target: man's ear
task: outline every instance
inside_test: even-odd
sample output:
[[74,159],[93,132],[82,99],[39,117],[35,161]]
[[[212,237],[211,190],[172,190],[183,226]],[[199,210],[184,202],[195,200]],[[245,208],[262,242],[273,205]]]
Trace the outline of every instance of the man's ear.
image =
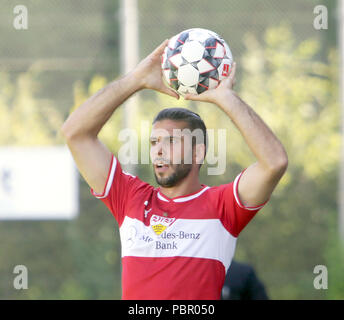
[[196,164],[203,164],[205,156],[205,145],[200,143],[195,145],[195,158]]

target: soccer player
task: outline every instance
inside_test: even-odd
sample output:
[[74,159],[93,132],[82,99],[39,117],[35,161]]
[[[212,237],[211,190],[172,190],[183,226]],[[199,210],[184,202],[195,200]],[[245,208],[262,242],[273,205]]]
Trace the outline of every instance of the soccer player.
[[[226,272],[234,254],[237,237],[241,231],[267,201],[287,168],[288,159],[284,147],[265,123],[232,89],[235,78],[235,63],[228,77],[215,89],[209,90],[199,95],[187,95],[185,99],[210,102],[221,108],[241,133],[257,161],[238,174],[234,182],[212,187],[200,183],[199,169],[206,152],[206,138],[196,141],[180,134],[182,129],[206,131],[204,123],[196,113],[180,108],[162,110],[154,119],[150,139],[151,146],[150,153],[155,177],[160,187],[156,188],[123,171],[118,160],[97,137],[101,129],[118,107],[135,92],[144,89],[152,89],[179,99],[179,95],[162,82],[161,56],[169,40],[166,40],[148,56],[138,64],[134,70],[120,79],[109,84],[91,97],[70,115],[62,127],[62,131],[80,172],[91,188],[92,195],[104,202],[118,222],[121,240],[122,268],[122,299],[220,299]],[[182,161],[191,154],[192,163]],[[174,163],[172,159],[181,159],[181,163]]]

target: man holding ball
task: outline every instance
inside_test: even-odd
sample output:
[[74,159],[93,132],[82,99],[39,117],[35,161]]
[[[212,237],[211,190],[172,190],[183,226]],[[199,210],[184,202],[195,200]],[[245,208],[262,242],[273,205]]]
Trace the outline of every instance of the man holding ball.
[[[273,191],[286,170],[288,162],[287,154],[281,143],[265,123],[233,90],[236,66],[234,62],[228,77],[215,89],[208,90],[199,95],[186,94],[185,99],[213,103],[228,115],[242,135],[257,161],[238,174],[234,182],[214,187],[206,186],[199,181],[199,168],[206,154],[206,129],[203,121],[197,114],[182,108],[163,109],[154,119],[150,138],[151,148],[150,153],[155,177],[160,187],[156,188],[123,171],[117,159],[96,136],[117,108],[134,93],[143,89],[150,89],[179,98],[176,92],[164,85],[162,80],[161,57],[167,44],[167,39],[137,66],[132,72],[106,86],[91,97],[70,115],[63,125],[62,131],[80,172],[91,188],[92,194],[103,201],[117,220],[120,230],[122,254],[122,299],[220,299],[221,291],[227,270],[234,255],[236,240],[240,232],[269,199]],[[195,141],[180,133],[183,129],[198,130],[204,133],[203,139]],[[172,159],[182,159],[176,164]],[[192,158],[188,164],[186,158]]]

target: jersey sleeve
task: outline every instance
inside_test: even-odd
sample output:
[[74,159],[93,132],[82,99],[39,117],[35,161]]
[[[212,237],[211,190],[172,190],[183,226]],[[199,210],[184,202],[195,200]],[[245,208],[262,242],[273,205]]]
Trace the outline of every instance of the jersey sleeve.
[[244,171],[242,171],[236,178],[233,182],[221,186],[220,191],[219,202],[219,209],[221,217],[221,221],[229,232],[236,238],[244,228],[261,208],[269,201],[261,204],[261,205],[252,207],[244,206],[241,201],[238,194],[238,186],[241,176]]
[[105,187],[102,193],[98,194],[91,188],[90,190],[92,195],[99,199],[106,205],[117,221],[120,226],[124,219],[127,205],[129,200],[134,198],[134,196],[138,189],[144,185],[146,185],[139,178],[123,171],[119,162],[113,154],[112,158],[106,183]]

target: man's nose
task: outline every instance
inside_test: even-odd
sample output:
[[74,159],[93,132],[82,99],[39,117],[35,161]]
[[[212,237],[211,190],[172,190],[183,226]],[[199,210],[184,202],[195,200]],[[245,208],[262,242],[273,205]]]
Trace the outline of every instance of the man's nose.
[[162,144],[160,143],[157,148],[157,153],[160,157],[163,153],[163,151]]
[[152,154],[161,156],[163,153],[163,147],[161,142],[157,142],[154,146],[151,147],[151,150]]
[[159,141],[156,146],[156,150],[154,151],[159,155],[157,156],[162,156],[167,155],[169,151],[168,150],[168,146],[169,148],[168,143],[167,145],[165,141]]

